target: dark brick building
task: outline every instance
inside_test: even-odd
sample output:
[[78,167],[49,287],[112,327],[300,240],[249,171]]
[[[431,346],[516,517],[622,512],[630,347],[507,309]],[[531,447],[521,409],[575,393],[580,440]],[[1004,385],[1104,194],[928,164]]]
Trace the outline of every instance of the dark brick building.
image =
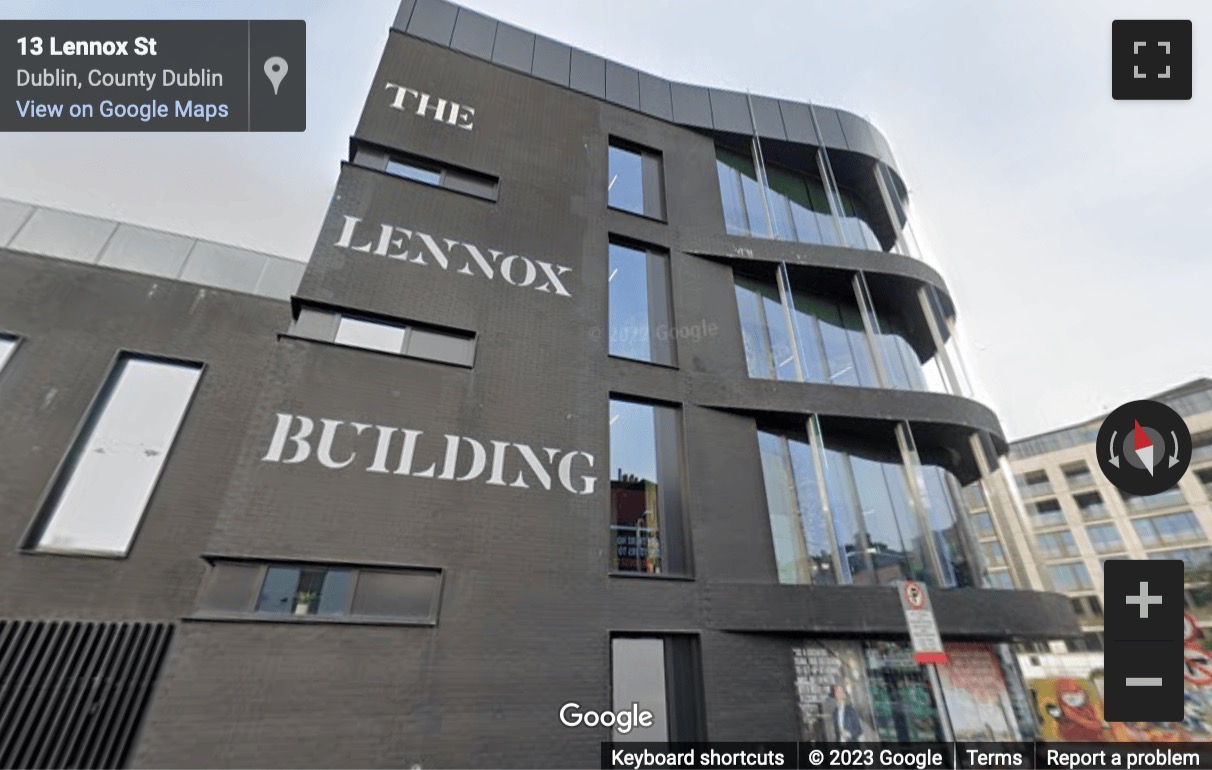
[[[307,271],[281,259],[0,201],[0,543],[0,765],[53,766],[596,766],[601,741],[624,740],[1013,737],[1034,729],[1008,645],[1078,633],[1068,601],[1050,593],[991,589],[987,562],[1018,559],[1011,535],[1005,552],[982,554],[964,516],[963,494],[1013,505],[998,459],[1007,449],[995,414],[972,398],[954,340],[955,312],[942,277],[917,253],[904,185],[882,134],[859,117],[829,108],[669,82],[437,0],[407,0],[399,11]],[[904,579],[928,585],[949,656],[965,662],[964,677],[914,663],[896,585]],[[625,732],[575,723],[577,714],[629,709],[651,711],[654,725]],[[843,691],[856,717],[837,719]]]

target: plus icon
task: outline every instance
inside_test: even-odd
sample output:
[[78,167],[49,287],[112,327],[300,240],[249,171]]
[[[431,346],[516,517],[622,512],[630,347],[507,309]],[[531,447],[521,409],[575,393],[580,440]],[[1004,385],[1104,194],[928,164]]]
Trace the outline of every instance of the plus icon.
[[1112,26],[1112,94],[1115,100],[1184,100],[1192,98],[1192,23],[1188,20],[1115,20]]
[[1142,581],[1140,584],[1140,594],[1137,596],[1128,596],[1126,600],[1128,604],[1134,604],[1139,606],[1139,617],[1146,620],[1149,616],[1149,606],[1153,604],[1162,605],[1162,597],[1159,595],[1149,595],[1148,590],[1148,582]]

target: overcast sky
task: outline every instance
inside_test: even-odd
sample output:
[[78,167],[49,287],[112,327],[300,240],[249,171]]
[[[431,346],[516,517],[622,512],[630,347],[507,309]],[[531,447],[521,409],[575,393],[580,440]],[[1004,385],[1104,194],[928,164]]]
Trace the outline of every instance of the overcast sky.
[[[751,0],[465,0],[464,6],[670,79],[839,106],[872,119],[891,142],[933,257],[950,284],[974,369],[1012,439],[1053,429],[1212,372],[1212,267],[1202,230],[1212,218],[1212,53],[1212,4],[1205,0],[1130,2],[1107,0]],[[305,260],[310,253],[397,5],[396,0],[285,0],[182,2],[45,0],[3,3],[0,13],[11,18],[304,18],[308,24],[308,130],[300,134],[0,134],[0,195],[161,228]],[[1143,17],[1193,19],[1195,53],[1194,96],[1190,102],[1114,102],[1110,95],[1111,20]]]

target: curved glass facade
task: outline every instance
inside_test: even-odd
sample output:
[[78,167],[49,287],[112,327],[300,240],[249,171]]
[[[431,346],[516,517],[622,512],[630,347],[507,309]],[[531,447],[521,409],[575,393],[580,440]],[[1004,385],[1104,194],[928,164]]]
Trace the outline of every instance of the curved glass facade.
[[[911,319],[873,306],[871,302],[858,300],[867,294],[860,274],[848,292],[838,293],[803,290],[796,286],[780,291],[778,269],[772,266],[769,279],[735,276],[735,291],[748,373],[751,378],[953,393],[969,395],[963,384],[948,377],[938,350],[918,350],[933,343],[923,315],[914,307],[910,307]],[[918,348],[909,340],[917,338]]]
[[750,157],[722,147],[717,147],[717,168],[727,233],[735,235],[829,245],[845,245],[873,250],[884,250],[876,234],[875,215],[859,195],[843,188],[828,190],[819,172],[793,170],[767,164],[761,170]]
[[810,416],[803,431],[759,425],[758,438],[779,582],[789,584],[853,584],[880,585],[911,578],[938,587],[977,586],[982,580],[960,505],[958,482],[947,470],[934,465],[921,465],[911,447],[909,427],[902,422],[882,436],[849,434],[842,429],[820,430],[817,418]]

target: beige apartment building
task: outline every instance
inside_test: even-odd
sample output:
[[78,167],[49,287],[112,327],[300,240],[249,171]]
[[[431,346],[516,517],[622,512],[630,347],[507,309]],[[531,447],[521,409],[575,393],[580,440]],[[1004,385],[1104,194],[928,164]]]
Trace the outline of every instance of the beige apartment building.
[[1095,438],[1105,414],[1069,427],[1013,442],[1005,461],[1016,480],[1019,499],[994,509],[1018,512],[1017,521],[993,518],[977,484],[966,489],[973,533],[979,541],[994,588],[1040,588],[1068,594],[1085,634],[1082,638],[1048,643],[1035,643],[1021,647],[1020,664],[1026,679],[1068,676],[1086,678],[1098,674],[1103,664],[1102,564],[1111,559],[1181,559],[1187,564],[1187,610],[1204,625],[1212,625],[1212,439],[1212,381],[1204,377],[1151,397],[1170,406],[1184,418],[1192,435],[1192,462],[1178,486],[1162,494],[1136,498],[1115,488],[1099,471]]

